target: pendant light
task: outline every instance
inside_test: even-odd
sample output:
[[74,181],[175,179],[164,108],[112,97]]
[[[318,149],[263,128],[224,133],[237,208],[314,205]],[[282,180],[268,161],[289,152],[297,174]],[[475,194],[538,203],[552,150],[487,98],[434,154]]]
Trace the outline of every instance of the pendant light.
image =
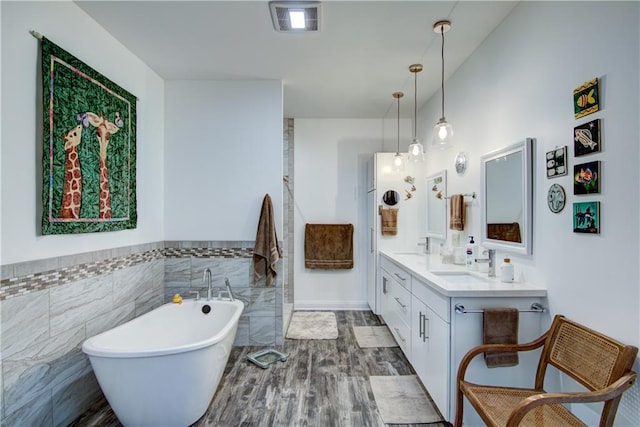
[[435,126],[432,144],[434,147],[447,148],[451,143],[453,133],[453,129],[450,123],[447,122],[445,118],[444,107],[445,102],[444,79],[444,33],[448,32],[451,28],[451,22],[446,20],[435,22],[433,28],[435,32],[440,34],[442,38],[441,59],[442,66],[441,71],[441,79],[442,111],[441,116],[438,122]]
[[424,161],[424,149],[422,145],[417,137],[417,74],[423,70],[423,66],[420,64],[414,64],[409,67],[410,72],[414,73],[414,132],[413,137],[412,144],[409,145],[408,152],[408,158],[415,162],[420,162]]
[[392,168],[394,172],[403,172],[405,165],[404,157],[402,155],[399,151],[400,135],[400,98],[404,97],[404,92],[394,92],[393,97],[397,99],[397,150],[395,155],[394,155]]

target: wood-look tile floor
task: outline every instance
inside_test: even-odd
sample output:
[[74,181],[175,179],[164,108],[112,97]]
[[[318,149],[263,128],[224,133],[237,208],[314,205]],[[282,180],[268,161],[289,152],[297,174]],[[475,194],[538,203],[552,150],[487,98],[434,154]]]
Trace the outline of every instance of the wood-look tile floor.
[[[376,405],[368,377],[374,375],[409,375],[415,373],[400,348],[358,348],[351,326],[376,326],[381,324],[371,311],[335,311],[340,335],[337,340],[294,340],[286,339],[284,344],[275,348],[289,355],[287,362],[275,364],[264,370],[247,361],[246,355],[263,347],[233,347],[224,375],[209,408],[203,417],[195,423],[194,427],[221,426],[384,426]],[[85,414],[72,423],[72,427],[117,427],[121,425],[105,400],[101,399]],[[449,422],[428,424],[432,427],[449,427]]]

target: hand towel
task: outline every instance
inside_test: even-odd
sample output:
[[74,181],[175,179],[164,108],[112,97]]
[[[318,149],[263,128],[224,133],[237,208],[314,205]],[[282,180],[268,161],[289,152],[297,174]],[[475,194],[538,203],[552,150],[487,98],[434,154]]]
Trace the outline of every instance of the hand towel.
[[385,236],[393,236],[397,235],[397,224],[398,208],[387,208],[385,209],[381,209],[381,234]]
[[266,286],[271,286],[273,283],[277,274],[277,263],[282,254],[278,242],[276,232],[273,208],[270,196],[266,194],[263,201],[257,230],[255,246],[253,251],[254,271],[253,278],[254,284],[266,275]]
[[314,269],[323,269],[327,270],[336,269],[353,269],[353,224],[306,224],[305,229],[304,245],[305,255],[305,268]]
[[[513,308],[485,308],[483,318],[483,339],[485,344],[514,344],[518,342],[518,333],[519,313],[517,309]],[[500,353],[494,352],[485,352],[484,357],[486,365],[490,368],[497,367],[515,366],[519,363],[518,352],[504,352]]]
[[450,199],[450,223],[449,228],[452,230],[462,231],[464,228],[465,215],[465,211],[464,196],[461,194],[453,194]]

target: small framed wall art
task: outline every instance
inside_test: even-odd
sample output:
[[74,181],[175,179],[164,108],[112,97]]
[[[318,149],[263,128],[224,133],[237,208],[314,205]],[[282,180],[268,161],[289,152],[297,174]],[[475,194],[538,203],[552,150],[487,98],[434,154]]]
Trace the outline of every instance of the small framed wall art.
[[580,125],[574,128],[574,155],[577,157],[594,153],[601,151],[601,119],[596,119]]
[[595,162],[582,163],[574,166],[574,195],[595,194],[600,193],[600,188],[601,174],[600,176],[601,165],[601,161],[593,161]]
[[574,116],[577,119],[593,113],[599,110],[598,78],[595,78],[577,87],[573,90]]
[[547,178],[552,178],[562,176],[567,174],[567,145],[553,150],[546,153],[546,162]]
[[573,231],[579,233],[600,234],[600,202],[594,201],[590,202],[579,202],[573,203]]

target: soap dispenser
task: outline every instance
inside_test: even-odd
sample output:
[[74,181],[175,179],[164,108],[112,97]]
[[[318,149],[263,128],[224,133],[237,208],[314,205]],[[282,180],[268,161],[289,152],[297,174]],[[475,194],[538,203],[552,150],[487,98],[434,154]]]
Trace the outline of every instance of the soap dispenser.
[[468,270],[477,270],[477,264],[475,260],[477,253],[477,246],[475,243],[473,236],[469,235],[469,242],[466,247],[466,266]]

